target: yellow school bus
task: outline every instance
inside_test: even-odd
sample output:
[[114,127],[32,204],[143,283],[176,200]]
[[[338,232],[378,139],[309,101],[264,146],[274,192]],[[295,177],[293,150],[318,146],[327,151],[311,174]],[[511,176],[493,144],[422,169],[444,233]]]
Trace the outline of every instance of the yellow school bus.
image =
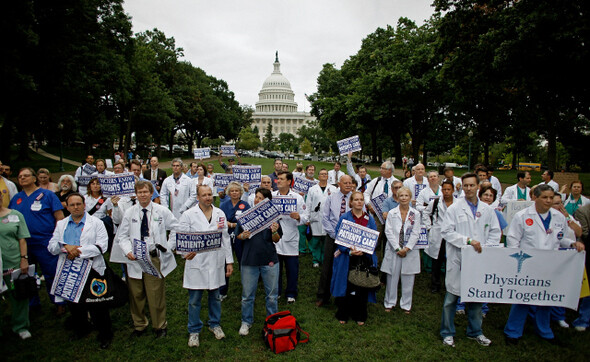
[[539,163],[525,163],[521,162],[518,166],[518,170],[525,171],[541,171],[541,164]]

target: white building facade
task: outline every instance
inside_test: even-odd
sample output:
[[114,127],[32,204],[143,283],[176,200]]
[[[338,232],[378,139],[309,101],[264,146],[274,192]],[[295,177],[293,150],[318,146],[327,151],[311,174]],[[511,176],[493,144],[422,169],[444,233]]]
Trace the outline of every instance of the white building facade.
[[255,106],[255,111],[252,116],[252,127],[258,127],[260,139],[263,138],[269,124],[272,124],[272,132],[274,137],[278,137],[280,133],[290,133],[297,137],[297,130],[301,127],[316,119],[307,112],[299,112],[297,108],[297,104],[294,100],[294,93],[287,78],[283,76],[280,70],[280,65],[277,52],[274,64],[274,69],[270,76],[264,81],[263,86],[259,94],[259,100]]

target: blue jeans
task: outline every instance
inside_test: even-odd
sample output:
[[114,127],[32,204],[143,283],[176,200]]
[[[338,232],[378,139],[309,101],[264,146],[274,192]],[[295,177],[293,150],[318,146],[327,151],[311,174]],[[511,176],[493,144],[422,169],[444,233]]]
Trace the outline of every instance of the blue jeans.
[[[465,310],[465,303],[461,301],[461,298],[459,297],[457,304],[456,310],[458,311],[461,310]],[[482,308],[482,312],[484,315],[488,313],[489,311],[488,303],[483,303]]]
[[281,295],[283,285],[282,281],[283,271],[283,266],[285,267],[287,284],[286,286],[285,293],[286,297],[291,297],[296,298],[298,291],[298,283],[299,263],[298,256],[294,256],[278,255],[280,264],[279,269],[279,279],[278,294]]
[[[440,335],[444,338],[450,336],[455,336],[456,332],[455,330],[454,319],[456,311],[456,306],[459,296],[447,292],[444,300],[441,324]],[[483,319],[481,310],[482,308],[482,303],[465,303],[466,305],[468,321],[467,332],[467,337],[476,337],[483,334],[481,328]]]
[[278,312],[278,301],[277,303],[278,292],[279,270],[280,268],[278,262],[272,266],[267,265],[261,266],[253,266],[241,265],[241,277],[243,289],[242,294],[242,322],[251,326],[253,324],[254,308],[254,303],[259,277],[261,277],[263,282],[265,291],[266,311],[267,316]]
[[578,308],[579,315],[577,319],[573,321],[573,326],[578,327],[583,327],[587,328],[590,327],[590,297],[585,297],[580,300],[579,309]]
[[[530,305],[513,304],[506,324],[504,330],[505,335],[510,338],[519,338],[522,336],[526,320],[529,315]],[[550,316],[552,307],[548,306],[534,306],[536,310],[533,319],[535,326],[536,333],[541,337],[545,339],[553,339],[554,335],[550,327]]]
[[[204,290],[197,290],[189,289],[188,320],[188,329],[189,333],[198,333],[202,330],[203,324],[200,318],[201,302]],[[211,327],[215,327],[220,325],[221,311],[221,302],[219,296],[219,289],[215,289],[211,290],[208,290],[208,325]]]

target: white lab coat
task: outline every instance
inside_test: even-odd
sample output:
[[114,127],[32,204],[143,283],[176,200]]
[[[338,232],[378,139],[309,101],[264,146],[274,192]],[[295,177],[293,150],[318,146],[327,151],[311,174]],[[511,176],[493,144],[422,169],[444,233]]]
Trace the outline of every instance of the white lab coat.
[[[112,203],[110,198],[106,198],[100,207],[91,215],[100,219],[101,219],[107,216],[107,211],[112,209],[113,207]],[[85,211],[88,212],[93,209],[100,199],[100,197],[95,199],[95,198],[89,195],[85,195],[85,204],[86,206]]]
[[[369,182],[366,187],[365,193],[363,193],[365,201],[365,205],[369,205],[371,200],[379,196],[384,193],[385,179],[382,177],[377,177]],[[387,181],[388,189],[388,196],[391,197],[392,189],[391,191],[391,186],[394,181],[398,181],[399,180],[392,175]]]
[[180,177],[178,183],[174,180],[174,176],[172,175],[166,178],[163,182],[160,191],[160,195],[161,205],[170,208],[176,218],[179,218],[182,213],[196,204],[196,185],[190,177],[183,173]]
[[558,211],[552,208],[549,211],[551,215],[549,230],[545,230],[543,223],[536,209],[535,203],[527,208],[522,210],[515,214],[511,221],[506,238],[506,246],[512,248],[531,249],[554,250],[560,247],[569,247],[576,241],[568,238],[569,228],[565,217]]
[[442,196],[441,187],[437,185],[438,189],[437,189],[436,193],[432,190],[430,186],[428,186],[422,190],[416,199],[416,205],[415,207],[418,211],[423,212],[426,208],[429,202],[433,200]]
[[[134,205],[130,197],[126,196],[122,196],[118,202],[117,206],[113,205],[112,212],[112,219],[115,226],[115,232],[116,232],[123,219],[125,212]],[[113,240],[113,244],[110,255],[110,262],[121,263],[127,263],[128,261],[127,257],[123,253],[119,245],[118,233],[116,233]]]
[[403,186],[409,188],[411,192],[412,200],[415,200],[423,189],[428,187],[428,182],[427,177],[423,176],[422,181],[422,183],[418,183],[418,182],[414,176],[411,177],[403,181]]
[[[384,231],[387,238],[386,250],[381,267],[381,271],[388,274],[392,274],[395,268],[395,264],[401,263],[401,274],[416,274],[420,273],[420,254],[419,250],[413,250],[418,240],[421,227],[420,211],[410,207],[404,223],[404,234],[411,233],[405,247],[410,249],[404,258],[397,256],[396,249],[401,249],[399,241],[399,236],[402,224],[401,212],[399,206],[388,212]],[[409,221],[413,216],[413,222]]]
[[9,198],[10,201],[18,192],[16,185],[13,182],[6,178],[2,176],[0,176],[4,181],[8,190]]
[[[158,244],[166,248],[166,252],[158,251],[161,264],[160,269],[161,274],[165,277],[176,268],[177,264],[172,250],[175,248],[175,244],[170,244],[166,237],[166,231],[177,227],[178,222],[170,210],[161,205],[151,202],[147,207],[149,219],[149,229],[151,242],[148,246],[149,248],[151,243]],[[117,232],[118,244],[125,256],[132,251],[133,239],[141,239],[141,222],[143,215],[141,204],[137,203],[126,211],[122,221]],[[138,263],[127,259],[128,274],[130,278],[138,279],[142,279],[142,271]]]
[[[202,185],[206,185],[210,187],[212,191],[214,190],[213,179],[205,176],[200,184]],[[198,175],[197,177],[191,178],[193,184],[192,187],[195,191],[195,196],[196,197],[196,191],[198,184],[199,186]],[[189,208],[193,207],[196,203],[196,198],[195,198],[194,203],[194,204],[189,207]]]
[[[304,225],[307,221],[307,217],[305,213],[306,206],[302,196],[290,189],[286,196],[297,199],[297,211],[300,216],[300,221],[295,220],[288,215],[284,215],[278,220],[283,232],[281,239],[276,244],[277,254],[287,256],[299,256],[299,231],[297,226]],[[279,195],[279,190],[272,192],[273,197]]]
[[[509,201],[518,199],[518,184],[513,184],[515,185],[510,186],[505,189],[504,193],[501,198],[501,203],[506,205]],[[526,186],[525,193],[526,197],[526,201],[531,201],[530,196],[530,188]]]
[[[422,214],[422,226],[427,228],[428,232],[428,246],[425,250],[425,253],[434,259],[437,259],[439,254],[442,242],[441,230],[443,218],[448,208],[442,197],[437,204],[437,211],[434,212],[431,222],[430,216],[433,210],[435,200],[430,201],[429,205]],[[453,203],[457,201],[453,198]]]
[[[314,236],[323,236],[327,234],[322,226],[323,210],[326,198],[329,193],[336,192],[337,188],[329,184],[328,183],[323,192],[320,186],[316,184],[308,190],[307,198],[305,203],[306,207],[306,217],[309,221],[313,237]],[[321,206],[317,212],[316,208],[319,204]]]
[[332,184],[337,184],[342,176],[346,175],[345,174],[344,172],[340,170],[336,173],[337,172],[333,169],[328,171],[328,183],[334,185]]
[[493,188],[497,191],[497,195],[496,200],[501,200],[503,195],[502,188],[501,184],[498,178],[492,175],[489,180],[492,185]]
[[180,217],[178,226],[170,233],[169,244],[176,244],[176,232],[187,232],[222,231],[222,243],[221,248],[211,251],[199,253],[191,260],[186,260],[185,264],[183,282],[183,287],[187,289],[200,290],[213,290],[225,285],[225,265],[233,263],[233,258],[230,238],[227,229],[227,220],[223,211],[214,206],[210,223],[198,205],[188,210]]
[[559,191],[559,184],[553,180],[550,180],[550,181],[546,183],[544,182],[539,183],[538,185],[545,185],[545,184],[552,187],[554,191],[554,192],[558,193]]
[[457,295],[461,295],[461,248],[467,245],[467,237],[480,242],[482,246],[495,246],[499,245],[501,235],[501,231],[495,211],[488,205],[478,200],[475,219],[465,197],[455,201],[447,210],[443,218],[441,230],[441,235],[446,241],[447,262],[446,271],[446,290],[452,294]]
[[[108,236],[103,222],[99,219],[86,213],[86,220],[80,238],[80,258],[88,259],[92,259],[92,268],[97,271],[102,276],[106,268],[106,264],[102,255],[108,249]],[[47,248],[49,252],[55,255],[61,254],[60,257],[65,257],[65,253],[61,250],[65,246],[63,235],[71,216],[69,216],[59,221],[58,221],[52,237],[48,244]]]

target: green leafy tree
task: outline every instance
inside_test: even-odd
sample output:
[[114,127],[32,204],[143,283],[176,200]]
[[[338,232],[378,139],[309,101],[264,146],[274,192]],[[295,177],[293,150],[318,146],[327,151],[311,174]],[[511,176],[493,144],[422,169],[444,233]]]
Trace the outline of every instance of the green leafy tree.
[[314,149],[310,141],[306,138],[304,138],[300,146],[301,152],[308,154],[314,153]]
[[273,135],[272,128],[272,124],[273,123],[269,122],[265,132],[265,134],[262,141],[262,145],[265,150],[270,151],[274,150],[275,148],[275,139]]
[[238,140],[235,146],[240,149],[250,150],[254,150],[258,149],[261,145],[261,143],[258,132],[254,132],[249,126],[243,128],[240,132],[238,136]]
[[278,138],[279,146],[279,147],[282,152],[297,152],[298,148],[298,143],[296,138],[293,134],[287,133],[280,133]]

